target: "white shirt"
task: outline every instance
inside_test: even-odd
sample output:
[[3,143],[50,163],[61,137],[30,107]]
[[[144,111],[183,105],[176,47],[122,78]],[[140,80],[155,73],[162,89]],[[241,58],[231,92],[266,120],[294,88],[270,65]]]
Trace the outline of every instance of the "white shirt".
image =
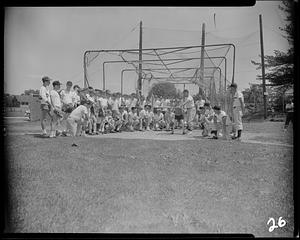
[[77,92],[73,91],[73,96],[72,97],[73,103],[75,103],[79,104],[80,102],[80,97]]
[[158,113],[160,114],[154,114],[154,116],[153,116],[155,121],[159,121],[164,119],[164,117],[163,113]]
[[222,118],[228,115],[222,110],[221,110],[219,114],[215,113],[213,114],[216,116],[217,120],[217,122],[222,122]]
[[113,101],[111,97],[109,97],[108,102],[109,105],[112,105],[114,101]]
[[95,98],[91,96],[87,93],[86,95],[87,99],[93,103],[95,103]]
[[147,116],[147,113],[145,109],[142,109],[139,114],[140,118],[143,118]]
[[131,104],[131,100],[130,99],[126,99],[125,102],[126,107],[128,107],[129,108]]
[[56,90],[51,90],[50,93],[51,102],[53,107],[56,108],[61,109],[62,105],[62,103],[60,97],[60,96]]
[[156,100],[154,104],[154,107],[160,107],[161,103],[159,100]]
[[50,92],[48,87],[42,86],[40,89],[40,90],[39,94],[42,99],[41,100],[41,104],[45,104],[48,102],[46,101],[51,102],[50,97]]
[[99,100],[102,107],[108,107],[108,100],[105,98],[100,97]]
[[170,99],[166,99],[165,102],[166,106],[170,106],[170,102],[171,103]]
[[112,110],[117,111],[119,111],[119,103],[118,99],[115,99],[113,102],[112,106]]
[[205,102],[206,101],[202,99],[200,100],[199,101],[199,107],[204,107]]
[[242,92],[238,91],[237,90],[233,98],[233,107],[241,107],[240,98],[244,101],[243,95]]
[[73,110],[69,116],[69,117],[74,119],[78,121],[86,114],[86,115],[88,114],[88,110],[86,106],[82,105],[79,106],[75,109]]
[[130,112],[129,115],[130,119],[135,121],[136,120],[140,119],[139,118],[137,114],[137,113]]
[[126,120],[128,115],[127,111],[125,110],[121,113],[122,119],[122,120]]
[[131,102],[131,107],[136,107],[137,101],[137,99],[135,97]]
[[185,102],[187,103],[183,106],[188,109],[189,108],[193,108],[194,106],[194,101],[192,96],[190,95],[186,98]]
[[73,101],[74,95],[73,91],[71,91],[67,92],[66,90],[62,90],[60,93],[62,101],[62,103],[67,104],[73,104]]

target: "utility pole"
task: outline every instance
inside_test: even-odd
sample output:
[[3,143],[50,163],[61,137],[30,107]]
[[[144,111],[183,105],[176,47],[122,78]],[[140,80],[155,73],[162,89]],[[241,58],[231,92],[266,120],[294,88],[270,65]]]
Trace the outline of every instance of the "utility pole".
[[[205,37],[205,23],[203,23],[202,26],[202,36],[201,45],[202,45],[201,50],[201,54],[200,71],[200,77],[199,81],[204,81],[204,53]],[[199,85],[199,94],[202,94],[203,92],[202,88]]]
[[86,81],[87,83],[86,70],[86,63],[87,65],[86,57],[87,59],[86,54],[84,54],[84,88],[88,87],[87,86]]
[[142,86],[142,21],[140,21],[140,25],[139,42],[139,66],[138,83],[138,98],[140,98]]
[[268,118],[267,117],[267,94],[266,90],[265,75],[264,55],[263,35],[262,22],[262,16],[260,13],[259,17],[260,33],[260,38],[261,52],[261,56],[262,74],[262,82],[263,92],[264,110],[264,119]]

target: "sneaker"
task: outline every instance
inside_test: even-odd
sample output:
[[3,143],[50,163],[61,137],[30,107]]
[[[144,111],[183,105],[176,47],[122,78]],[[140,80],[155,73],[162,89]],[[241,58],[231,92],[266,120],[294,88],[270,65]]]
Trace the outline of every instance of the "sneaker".
[[232,137],[232,140],[235,140],[240,141],[242,139],[240,137],[236,136]]
[[46,136],[47,135],[47,131],[45,130],[43,130],[41,134],[42,136]]
[[150,131],[150,127],[146,127],[148,128],[145,130]]
[[78,147],[78,145],[74,143],[70,146],[74,147]]
[[49,138],[56,138],[56,135],[55,134],[51,134],[50,133]]

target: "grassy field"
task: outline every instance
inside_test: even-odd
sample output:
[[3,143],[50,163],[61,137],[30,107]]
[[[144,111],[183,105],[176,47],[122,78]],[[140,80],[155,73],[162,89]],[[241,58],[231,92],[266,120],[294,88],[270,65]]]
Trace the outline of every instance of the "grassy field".
[[[71,138],[44,139],[34,135],[17,135],[27,129],[33,132],[40,132],[38,123],[15,123],[8,127],[7,141],[11,214],[9,232],[158,232],[187,233],[251,233],[256,236],[277,237],[293,237],[293,148],[289,147],[241,142],[201,139],[191,140],[165,141],[144,139],[92,138],[78,138],[79,148],[71,148]],[[292,143],[292,129],[284,135],[281,130],[282,123],[265,122],[261,123],[245,124],[245,132],[256,133],[263,142],[262,136],[272,136],[281,142]],[[267,222],[271,216],[277,221],[280,216],[287,221],[287,225],[269,232]]]

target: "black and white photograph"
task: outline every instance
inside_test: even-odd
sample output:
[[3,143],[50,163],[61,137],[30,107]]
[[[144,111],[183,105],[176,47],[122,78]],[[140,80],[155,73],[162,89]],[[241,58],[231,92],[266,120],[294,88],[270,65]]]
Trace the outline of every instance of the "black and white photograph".
[[256,237],[295,237],[294,204],[294,128],[294,55],[296,0],[258,1],[252,6],[237,7],[163,6],[64,6],[12,6],[4,8],[4,56],[3,133],[6,153],[7,201],[5,233],[70,233],[217,234],[250,234]]

